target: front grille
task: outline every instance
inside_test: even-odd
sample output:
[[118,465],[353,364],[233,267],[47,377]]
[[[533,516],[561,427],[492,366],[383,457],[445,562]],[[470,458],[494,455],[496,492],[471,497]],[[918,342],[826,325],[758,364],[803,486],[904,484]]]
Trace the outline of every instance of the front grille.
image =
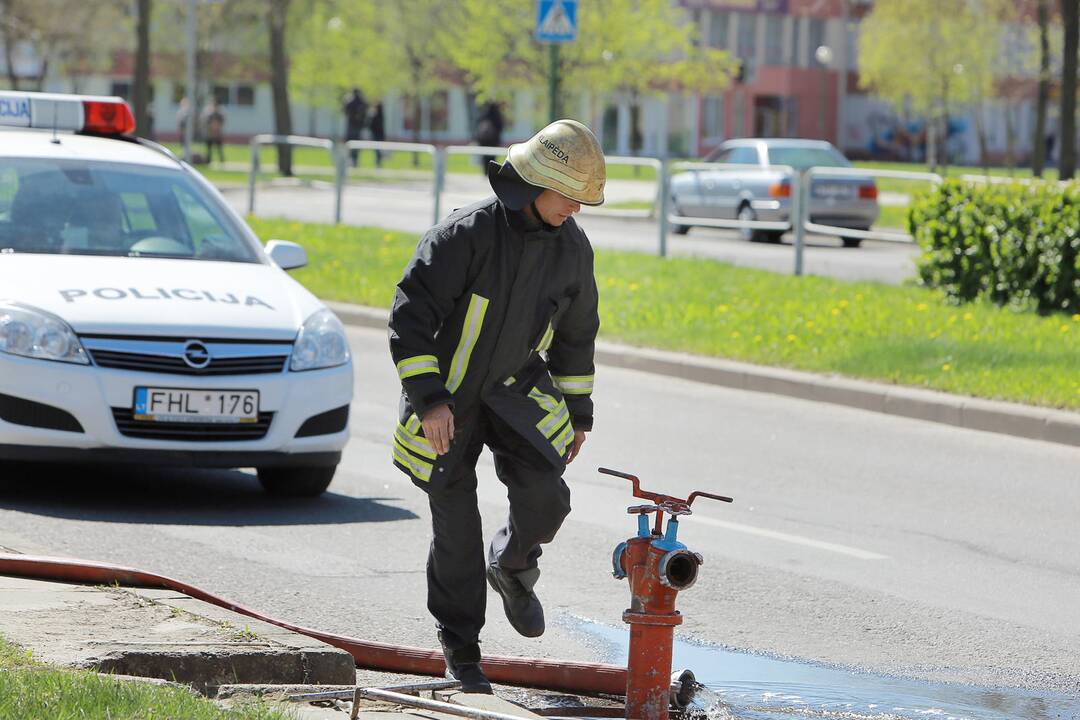
[[148,422],[135,420],[131,408],[112,408],[113,417],[119,432],[126,437],[145,439],[197,442],[216,442],[251,441],[263,438],[268,432],[274,412],[259,412],[258,421],[253,423],[198,423],[176,422]]
[[98,367],[147,372],[196,376],[210,376],[270,374],[283,372],[288,355],[228,358],[213,358],[206,368],[198,369],[190,367],[182,358],[90,349],[90,355]]

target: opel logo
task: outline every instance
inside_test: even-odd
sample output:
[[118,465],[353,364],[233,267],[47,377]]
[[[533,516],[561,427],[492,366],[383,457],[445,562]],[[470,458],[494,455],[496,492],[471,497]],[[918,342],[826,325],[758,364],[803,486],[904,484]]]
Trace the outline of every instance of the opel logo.
[[194,369],[204,369],[211,363],[211,356],[207,347],[201,341],[191,340],[186,343],[183,353],[183,361],[190,367]]

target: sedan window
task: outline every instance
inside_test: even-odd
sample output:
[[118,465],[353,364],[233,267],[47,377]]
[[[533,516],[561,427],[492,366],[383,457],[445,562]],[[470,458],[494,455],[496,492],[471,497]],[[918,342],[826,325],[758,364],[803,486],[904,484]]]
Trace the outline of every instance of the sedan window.
[[787,165],[803,171],[811,167],[851,167],[850,163],[844,156],[834,149],[821,147],[768,147],[769,164],[773,165]]

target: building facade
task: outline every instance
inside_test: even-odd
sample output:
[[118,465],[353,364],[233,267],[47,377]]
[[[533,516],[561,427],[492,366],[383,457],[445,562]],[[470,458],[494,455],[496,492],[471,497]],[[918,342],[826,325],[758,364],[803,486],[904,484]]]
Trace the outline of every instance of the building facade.
[[[872,7],[872,0],[675,0],[686,8],[703,44],[726,51],[741,61],[741,74],[726,91],[715,95],[676,93],[633,98],[617,94],[598,98],[586,92],[568,102],[567,113],[591,124],[609,153],[680,157],[700,157],[727,138],[754,136],[819,138],[831,141],[851,157],[917,161],[925,159],[925,124],[921,118],[909,116],[859,88],[858,38],[861,21]],[[988,155],[992,162],[1023,161],[1031,151],[1034,122],[1035,78],[1019,69],[1009,98],[986,103],[982,108],[958,112],[948,121],[946,146],[952,163],[976,164],[980,159],[980,143],[975,128],[982,126]],[[383,99],[387,138],[457,144],[471,142],[477,112],[475,100],[462,85],[447,80],[445,88],[419,100],[393,91]],[[232,141],[244,141],[253,134],[274,131],[271,92],[265,68],[242,59],[213,57],[199,89],[200,97],[216,97],[226,116],[226,135]],[[175,58],[154,59],[153,67],[169,71],[153,79],[152,111],[156,136],[168,140],[179,136],[178,109],[184,90]],[[78,78],[48,78],[47,91],[130,95],[132,69],[130,55],[121,53],[107,72]],[[519,92],[506,107],[505,143],[529,137],[545,120],[545,90]],[[341,137],[345,121],[339,108],[310,108],[294,94],[292,107],[294,133]],[[1022,58],[1031,42],[1027,26],[1017,27],[1006,40],[1007,51]],[[20,62],[25,68],[34,65],[22,52]],[[1057,124],[1051,107],[1050,134]]]

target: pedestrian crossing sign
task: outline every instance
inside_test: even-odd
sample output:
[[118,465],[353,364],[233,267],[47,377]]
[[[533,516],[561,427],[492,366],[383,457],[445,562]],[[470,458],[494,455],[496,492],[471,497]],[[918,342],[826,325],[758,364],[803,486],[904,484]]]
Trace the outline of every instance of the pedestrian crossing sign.
[[577,0],[538,0],[537,7],[537,20],[535,36],[538,41],[559,43],[572,41],[576,39],[577,31]]

